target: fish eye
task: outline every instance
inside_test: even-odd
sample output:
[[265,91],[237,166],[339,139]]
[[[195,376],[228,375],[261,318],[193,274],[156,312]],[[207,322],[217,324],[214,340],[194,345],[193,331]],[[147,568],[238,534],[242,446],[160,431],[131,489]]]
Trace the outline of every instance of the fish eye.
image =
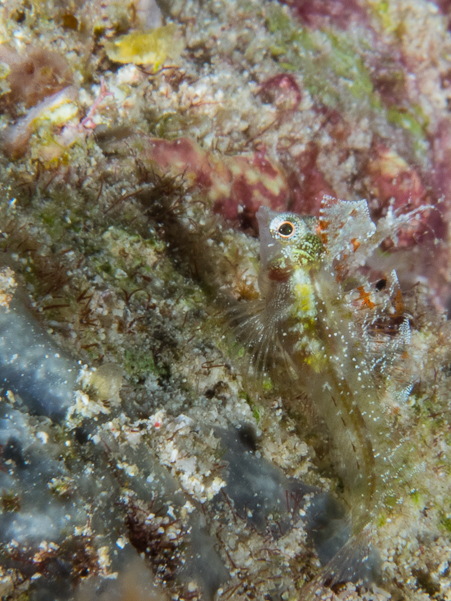
[[286,239],[290,238],[294,235],[295,231],[295,227],[293,223],[289,221],[284,221],[277,227],[277,232],[279,236]]
[[296,214],[284,213],[273,218],[269,227],[271,236],[276,240],[282,243],[288,242],[292,242],[298,238],[303,232],[303,224]]

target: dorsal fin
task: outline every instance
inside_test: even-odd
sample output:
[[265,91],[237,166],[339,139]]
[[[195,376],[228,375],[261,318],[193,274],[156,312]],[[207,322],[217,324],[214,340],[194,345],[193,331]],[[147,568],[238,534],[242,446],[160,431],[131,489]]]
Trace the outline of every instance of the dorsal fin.
[[338,266],[337,275],[344,278],[350,271],[363,264],[366,255],[365,250],[366,243],[376,231],[376,227],[370,217],[367,200],[351,201],[344,201],[328,196],[324,196],[320,207],[319,232],[326,250],[328,261]]

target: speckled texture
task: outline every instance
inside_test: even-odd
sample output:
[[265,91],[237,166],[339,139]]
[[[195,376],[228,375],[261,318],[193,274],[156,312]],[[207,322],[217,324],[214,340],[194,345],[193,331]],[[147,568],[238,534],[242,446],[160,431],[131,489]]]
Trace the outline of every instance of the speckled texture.
[[[0,320],[12,330],[18,311],[28,323],[1,351],[0,480],[1,512],[1,594],[16,600],[102,599],[303,600],[321,568],[310,529],[315,509],[328,524],[349,503],[335,469],[327,429],[307,399],[289,389],[283,377],[272,385],[255,379],[228,318],[229,303],[257,298],[258,251],[255,214],[258,203],[318,215],[324,193],[350,200],[367,198],[373,220],[399,218],[413,208],[400,235],[382,240],[384,252],[367,269],[382,278],[395,267],[413,318],[409,364],[419,375],[409,396],[402,402],[381,391],[394,433],[410,446],[405,474],[395,487],[391,505],[380,518],[374,542],[382,561],[382,581],[376,585],[342,584],[331,590],[318,584],[318,600],[443,601],[451,600],[449,386],[449,326],[441,314],[450,305],[450,252],[449,248],[451,129],[449,113],[451,45],[447,4],[414,0],[282,3],[257,0],[181,0],[118,2],[108,0],[3,2],[0,11],[0,119],[2,155],[0,159]],[[106,51],[117,38],[171,22],[176,50],[162,65],[114,64]],[[243,503],[246,467],[260,475],[255,494],[276,504],[256,514]],[[48,389],[30,385],[42,364]],[[69,412],[48,410],[60,393]],[[41,360],[28,359],[32,345],[43,350]]]

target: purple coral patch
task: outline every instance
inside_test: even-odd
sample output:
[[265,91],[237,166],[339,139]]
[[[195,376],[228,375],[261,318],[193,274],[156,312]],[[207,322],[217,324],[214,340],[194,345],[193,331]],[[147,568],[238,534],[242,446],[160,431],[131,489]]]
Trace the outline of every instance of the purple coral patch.
[[266,155],[265,147],[260,148],[252,155],[240,155],[229,157],[220,157],[202,149],[197,143],[187,138],[170,141],[150,137],[143,154],[147,159],[154,163],[165,173],[169,172],[175,175],[182,175],[194,185],[202,189],[211,199],[215,212],[230,220],[239,222],[244,229],[250,228],[256,230],[255,213],[262,204],[277,210],[285,210],[289,193],[284,173]]
[[288,176],[288,183],[290,190],[290,209],[296,212],[303,214],[319,215],[320,206],[324,195],[336,196],[335,192],[326,180],[324,175],[317,164],[319,149],[316,143],[310,142],[305,150],[298,158],[296,168],[291,171]]
[[302,93],[293,75],[283,73],[272,77],[262,83],[259,92],[263,102],[274,104],[279,108],[287,110],[296,110],[298,107],[302,99]]
[[310,27],[315,28],[320,26],[326,22],[337,26],[342,29],[346,29],[352,22],[367,24],[367,16],[365,11],[356,0],[280,0],[282,4],[287,4],[293,8],[296,14],[304,24]]

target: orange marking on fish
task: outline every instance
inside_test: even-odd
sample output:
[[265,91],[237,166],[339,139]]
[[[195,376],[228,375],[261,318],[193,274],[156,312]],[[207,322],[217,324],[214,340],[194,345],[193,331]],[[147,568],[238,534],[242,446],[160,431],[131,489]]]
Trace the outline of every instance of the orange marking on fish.
[[354,252],[356,252],[360,246],[360,242],[355,238],[351,239],[351,241],[353,248]]
[[364,306],[368,308],[368,309],[372,309],[376,306],[374,302],[371,301],[369,292],[365,291],[364,286],[361,286],[357,288],[357,289],[359,293],[359,301],[362,301],[362,306]]
[[402,315],[404,312],[405,305],[404,304],[402,296],[402,293],[400,289],[398,289],[394,300],[394,306],[396,313],[396,315]]
[[[335,268],[336,274],[336,279],[337,283],[344,281],[346,273],[345,266],[340,264],[337,264]],[[347,255],[343,255],[343,259],[347,259]]]
[[322,243],[326,246],[328,241],[328,236],[327,231],[329,227],[330,223],[326,220],[320,219],[316,229],[317,233],[317,234],[321,239]]
[[268,276],[269,280],[279,282],[285,282],[292,276],[293,270],[289,268],[273,267],[268,272]]

